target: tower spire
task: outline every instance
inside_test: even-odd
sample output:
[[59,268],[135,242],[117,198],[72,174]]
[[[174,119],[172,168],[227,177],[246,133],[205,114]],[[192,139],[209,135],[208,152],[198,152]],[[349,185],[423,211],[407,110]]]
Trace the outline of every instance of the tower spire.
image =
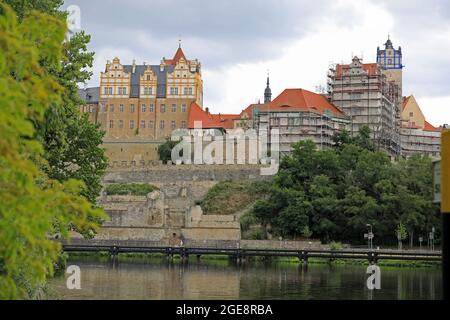
[[270,79],[269,70],[267,70],[267,84],[266,88],[264,92],[264,103],[270,103],[271,101],[271,97],[272,95],[270,85]]

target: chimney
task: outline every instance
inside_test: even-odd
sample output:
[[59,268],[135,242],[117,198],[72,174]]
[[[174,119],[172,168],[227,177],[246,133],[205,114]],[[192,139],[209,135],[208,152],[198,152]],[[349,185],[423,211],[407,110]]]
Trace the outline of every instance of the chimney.
[[134,74],[136,70],[136,62],[137,61],[133,60],[132,69],[132,73]]
[[209,107],[206,107],[205,109],[206,113],[210,114],[209,113]]

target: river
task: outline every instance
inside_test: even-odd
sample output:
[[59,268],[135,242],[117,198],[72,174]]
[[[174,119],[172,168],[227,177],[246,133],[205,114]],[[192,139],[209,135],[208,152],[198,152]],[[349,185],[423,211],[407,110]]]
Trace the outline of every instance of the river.
[[177,261],[170,263],[162,259],[125,259],[125,261],[112,261],[89,258],[69,260],[69,265],[78,265],[81,271],[81,290],[67,290],[65,277],[61,276],[51,280],[50,286],[57,294],[57,299],[120,299],[187,299],[350,299],[386,299],[391,300],[402,299],[442,299],[442,279],[440,267],[421,268],[401,267],[381,267],[381,290],[369,291],[366,286],[367,275],[365,266],[344,264],[340,265],[318,264],[310,263],[307,267],[294,263],[281,262],[263,263],[250,262],[239,267],[227,260],[197,260],[193,259],[186,264]]

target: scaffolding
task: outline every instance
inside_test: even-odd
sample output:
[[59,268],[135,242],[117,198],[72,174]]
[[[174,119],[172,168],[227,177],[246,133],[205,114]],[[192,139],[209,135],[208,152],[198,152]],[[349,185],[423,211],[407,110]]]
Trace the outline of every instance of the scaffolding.
[[400,100],[398,86],[393,82],[389,82],[382,71],[381,66],[377,65],[364,65],[359,57],[354,57],[351,64],[346,65],[340,64],[330,66],[327,74],[328,78],[327,84],[330,101],[336,106],[351,117],[350,133],[354,137],[362,126],[367,126],[373,131],[373,139],[376,147],[384,150],[395,157],[401,153],[400,144],[399,124],[400,114],[400,110],[399,106]]

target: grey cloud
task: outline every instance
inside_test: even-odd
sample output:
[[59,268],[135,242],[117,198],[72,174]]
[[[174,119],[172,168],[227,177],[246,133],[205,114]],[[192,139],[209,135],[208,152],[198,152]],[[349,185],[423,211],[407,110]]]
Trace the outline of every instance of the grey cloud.
[[[111,55],[107,58],[113,58],[114,50],[126,48],[136,58],[140,57],[149,63],[158,63],[162,57],[170,58],[175,52],[179,37],[183,38],[183,47],[188,58],[199,58],[206,69],[217,71],[234,64],[263,61],[281,56],[284,48],[320,27],[322,21],[330,20],[349,29],[355,29],[362,24],[361,18],[352,6],[336,5],[335,1],[318,0],[312,1],[229,0],[225,1],[203,0],[132,0],[124,1],[84,0],[67,0],[64,7],[73,4],[79,5],[82,12],[82,26],[92,37],[90,49],[98,52],[110,47]],[[449,44],[437,44],[431,37],[450,27],[450,2],[446,0],[432,0],[428,1],[416,0],[373,0],[377,5],[381,5],[393,15],[395,24],[390,33],[395,46],[402,46],[406,65],[404,82],[405,92],[420,95],[448,95],[450,87],[450,78],[447,71],[450,70],[450,56],[444,48],[450,48]],[[374,41],[374,49],[381,44]],[[333,48],[329,48],[331,58]],[[323,50],[324,45],[317,50]],[[222,93],[218,91],[213,95]]]
[[[170,57],[176,49],[178,37],[182,37],[188,56],[201,58],[202,62],[210,68],[249,61],[262,60],[274,57],[291,41],[299,38],[307,32],[317,19],[326,14],[329,7],[326,1],[280,1],[260,0],[244,1],[240,0],[222,1],[211,1],[191,0],[187,1],[163,0],[142,1],[136,0],[121,1],[87,0],[70,0],[65,3],[64,8],[73,3],[81,7],[83,28],[92,35],[92,48],[109,47],[126,47],[135,52],[148,50],[149,59],[158,62],[161,57]],[[143,34],[149,39],[149,43],[139,44],[136,40],[137,34]]]
[[450,49],[450,39],[442,37],[439,41],[437,36],[444,31],[450,31],[450,2],[447,0],[432,0],[428,1],[412,0],[405,0],[389,1],[385,0],[380,3],[394,15],[395,21],[394,29],[391,33],[395,46],[401,45],[403,50],[405,69],[404,74],[405,90],[405,94],[413,93],[417,95],[426,96],[441,96],[448,95],[450,90],[450,80],[448,72],[450,69],[450,56],[448,52]]

